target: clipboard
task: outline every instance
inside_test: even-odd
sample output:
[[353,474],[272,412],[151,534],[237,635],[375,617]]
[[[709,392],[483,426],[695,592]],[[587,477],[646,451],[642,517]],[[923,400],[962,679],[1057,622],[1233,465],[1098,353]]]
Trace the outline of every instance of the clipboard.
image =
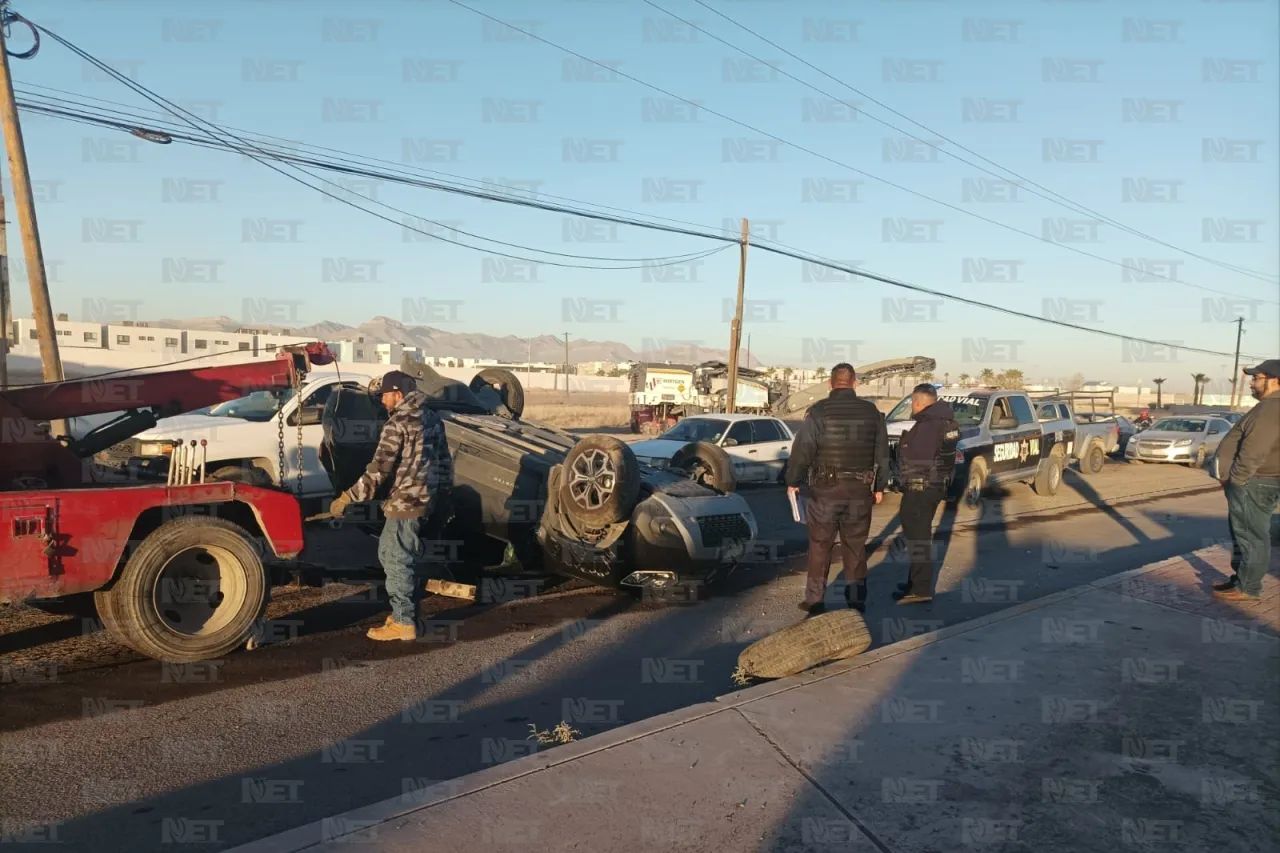
[[793,519],[796,523],[803,524],[807,524],[806,502],[806,498],[798,492],[793,492],[787,491],[792,512]]

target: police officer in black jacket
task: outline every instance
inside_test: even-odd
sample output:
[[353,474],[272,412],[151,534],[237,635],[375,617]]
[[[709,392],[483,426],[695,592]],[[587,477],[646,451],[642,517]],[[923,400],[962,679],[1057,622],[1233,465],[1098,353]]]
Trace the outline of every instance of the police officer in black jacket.
[[936,389],[931,384],[920,384],[913,389],[912,406],[914,425],[901,438],[898,451],[899,473],[903,494],[900,510],[900,518],[910,560],[908,583],[900,585],[894,595],[899,604],[924,603],[932,600],[934,578],[932,524],[937,507],[944,498],[954,467],[960,432],[951,404],[937,399]]
[[802,483],[808,483],[807,522],[809,539],[807,584],[801,608],[813,616],[825,610],[824,598],[837,529],[840,534],[846,602],[860,612],[865,612],[867,567],[865,552],[873,505],[881,503],[888,476],[889,451],[885,418],[871,401],[857,397],[855,369],[848,363],[839,363],[831,370],[829,396],[811,406],[796,438],[787,465],[786,480],[789,492],[796,495]]

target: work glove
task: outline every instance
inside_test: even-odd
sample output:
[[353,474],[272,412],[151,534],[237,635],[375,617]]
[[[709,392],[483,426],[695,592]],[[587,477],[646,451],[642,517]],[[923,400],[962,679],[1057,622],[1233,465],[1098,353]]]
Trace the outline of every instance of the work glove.
[[343,515],[347,506],[351,503],[351,498],[344,492],[331,502],[330,509],[330,514],[338,518]]

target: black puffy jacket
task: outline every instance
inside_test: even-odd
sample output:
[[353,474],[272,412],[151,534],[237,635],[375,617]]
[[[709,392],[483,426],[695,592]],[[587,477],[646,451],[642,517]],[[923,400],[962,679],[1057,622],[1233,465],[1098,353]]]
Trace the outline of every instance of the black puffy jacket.
[[889,458],[887,430],[884,416],[872,402],[858,397],[852,388],[838,388],[832,390],[827,398],[811,406],[797,435],[787,467],[786,478],[788,486],[798,486],[807,482],[810,473],[822,469],[858,472],[876,471],[874,491],[883,491],[887,482]]
[[901,438],[898,453],[900,476],[903,483],[916,478],[925,478],[931,486],[945,486],[950,479],[955,464],[956,446],[960,437],[960,427],[955,420],[953,407],[947,401],[938,401],[913,415],[914,424]]

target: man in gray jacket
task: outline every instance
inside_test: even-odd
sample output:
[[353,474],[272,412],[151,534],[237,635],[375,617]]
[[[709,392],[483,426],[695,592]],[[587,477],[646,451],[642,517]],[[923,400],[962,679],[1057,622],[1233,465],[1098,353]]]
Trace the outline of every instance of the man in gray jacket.
[[1223,440],[1217,454],[1218,477],[1223,483],[1228,505],[1228,525],[1233,542],[1232,567],[1234,574],[1228,581],[1214,585],[1215,595],[1224,599],[1250,604],[1260,602],[1263,578],[1269,567],[1271,547],[1270,523],[1272,515],[1280,503],[1280,360],[1271,359],[1243,372],[1251,377],[1252,396],[1259,401],[1233,428]]

